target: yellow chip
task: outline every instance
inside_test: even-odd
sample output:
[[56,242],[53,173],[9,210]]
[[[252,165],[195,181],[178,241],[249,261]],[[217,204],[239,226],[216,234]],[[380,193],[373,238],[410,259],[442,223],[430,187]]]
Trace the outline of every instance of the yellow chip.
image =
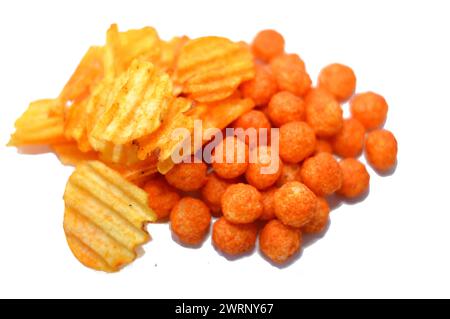
[[12,134],[8,146],[43,145],[65,142],[64,129],[64,120],[62,112],[56,112],[63,107],[60,100],[46,99],[44,100],[39,100],[31,103],[28,108],[15,123],[15,132]]
[[126,180],[117,172],[98,161],[90,161],[80,164],[69,178],[64,195],[65,206],[64,229],[70,249],[77,259],[87,267],[108,272],[113,272],[130,263],[136,258],[136,249],[149,240],[150,236],[145,229],[145,224],[156,220],[156,215],[148,206],[148,197],[146,192]]
[[148,180],[152,176],[157,172],[157,164],[158,160],[156,156],[153,156],[143,161],[139,161],[133,164],[128,166],[124,165],[110,164],[109,166],[118,172],[127,180],[136,184],[140,184],[140,182]]
[[160,55],[158,59],[154,61],[154,64],[158,66],[162,70],[171,75],[174,71],[175,65],[179,55],[182,48],[189,40],[189,38],[185,36],[181,37],[175,37],[168,41],[161,41],[161,50]]
[[79,149],[83,152],[87,152],[92,150],[91,146],[88,139],[86,126],[88,119],[88,114],[86,109],[88,100],[86,99],[79,102],[76,102],[67,110],[65,118],[65,126],[64,131],[65,137],[69,140],[74,140],[77,142]]
[[[139,147],[138,154],[138,158],[142,160],[152,155],[158,154],[158,161],[162,162],[170,158],[176,148],[187,138],[191,135],[194,125],[194,118],[185,115],[184,113],[190,109],[192,105],[192,101],[182,98],[173,99],[163,123],[155,132],[137,141]],[[177,135],[176,129],[184,129],[186,134],[183,132]]]
[[182,92],[191,98],[201,102],[212,102],[222,100],[232,95],[241,83],[254,78],[254,64],[252,55],[248,47],[221,37],[204,37],[188,41],[183,47],[179,56],[175,76],[176,82],[182,86]]
[[138,59],[152,62],[158,60],[161,52],[161,41],[155,29],[150,27],[146,27],[138,30],[131,30],[124,32],[119,32],[116,24],[112,24],[107,33],[107,39],[105,57],[105,71],[107,77],[114,78],[127,70],[131,64],[133,60]]
[[65,143],[52,145],[52,148],[58,157],[62,164],[67,165],[71,165],[75,166],[79,164],[84,161],[97,160],[99,155],[94,151],[84,152],[80,151],[76,143],[70,142],[72,143]]
[[94,85],[100,81],[103,76],[103,59],[104,51],[103,47],[92,46],[89,49],[82,59],[75,71],[61,92],[59,98],[63,101],[80,101],[89,96]]
[[115,85],[116,90],[111,91],[107,100],[103,114],[101,114],[93,128],[91,134],[94,139],[110,142],[117,145],[122,145],[149,134],[156,130],[160,125],[166,113],[169,102],[172,96],[172,85],[168,75],[157,70],[152,63],[135,60],[130,67],[125,76],[118,79],[120,85]]

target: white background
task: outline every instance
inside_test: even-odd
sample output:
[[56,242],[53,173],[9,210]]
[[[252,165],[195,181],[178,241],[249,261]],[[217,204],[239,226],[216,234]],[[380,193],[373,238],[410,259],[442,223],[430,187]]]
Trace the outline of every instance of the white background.
[[285,36],[288,51],[300,54],[314,80],[322,66],[332,62],[341,62],[352,66],[358,77],[358,91],[373,90],[384,95],[390,106],[386,127],[394,132],[399,142],[398,167],[393,175],[381,178],[371,170],[371,191],[365,201],[353,205],[344,204],[332,212],[330,227],[323,238],[306,247],[298,260],[284,268],[273,267],[257,253],[231,262],[215,252],[209,238],[200,249],[187,249],[172,241],[167,224],[149,225],[153,240],[145,246],[146,254],[117,274],[103,274],[83,267],[71,254],[66,244],[62,227],[64,186],[72,168],[61,166],[53,154],[21,155],[13,148],[0,147],[0,297],[134,297],[157,298],[247,297],[251,298],[304,297],[450,297],[449,123],[450,91],[449,7],[447,1],[310,1],[306,3],[298,1],[128,1],[108,1],[0,1],[0,144],[5,146],[13,129],[13,122],[25,109],[30,101],[41,98],[56,97],[89,45],[103,43],[105,32],[110,23],[117,22],[122,30],[150,25],[156,27],[164,39],[183,34],[191,36],[218,35],[250,41],[259,29],[275,28]]

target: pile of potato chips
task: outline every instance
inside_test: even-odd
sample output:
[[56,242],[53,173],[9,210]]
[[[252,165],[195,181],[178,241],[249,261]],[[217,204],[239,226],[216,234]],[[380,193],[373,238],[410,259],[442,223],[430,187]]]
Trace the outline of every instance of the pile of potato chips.
[[144,228],[145,224],[155,220],[155,216],[147,204],[147,194],[137,185],[157,171],[164,174],[173,166],[171,156],[177,146],[190,136],[173,139],[171,134],[175,128],[185,128],[192,132],[194,120],[201,119],[205,130],[210,127],[224,128],[240,116],[254,107],[253,100],[241,98],[237,90],[240,84],[253,78],[255,73],[253,57],[248,46],[243,43],[236,43],[221,37],[207,37],[192,39],[185,37],[176,37],[168,41],[161,40],[155,29],[148,27],[142,29],[119,32],[117,25],[112,25],[107,32],[105,45],[89,48],[71,77],[57,98],[32,102],[26,111],[15,123],[15,130],[8,145],[18,147],[30,145],[50,145],[58,156],[63,164],[78,165],[68,182],[64,196],[65,208],[64,227],[69,245],[76,257],[88,267],[106,271],[116,271],[136,258],[136,248],[150,238]]

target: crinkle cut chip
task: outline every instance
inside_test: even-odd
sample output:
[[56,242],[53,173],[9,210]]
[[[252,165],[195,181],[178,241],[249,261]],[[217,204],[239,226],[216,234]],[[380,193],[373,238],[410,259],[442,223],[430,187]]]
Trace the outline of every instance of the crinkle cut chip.
[[146,192],[125,179],[117,172],[98,161],[89,161],[81,163],[69,178],[64,195],[65,208],[64,223],[64,229],[68,243],[75,257],[87,267],[108,272],[113,272],[130,263],[137,257],[136,249],[151,238],[145,229],[145,224],[156,220],[156,216],[148,205],[148,197]]
[[249,80],[253,78],[255,73],[254,66],[253,57],[248,47],[238,43],[234,43],[225,38],[219,37],[202,37],[187,42],[183,47],[179,56],[176,69],[175,78],[176,84],[182,85],[182,93],[199,102],[212,102],[222,100],[232,95],[241,83]]

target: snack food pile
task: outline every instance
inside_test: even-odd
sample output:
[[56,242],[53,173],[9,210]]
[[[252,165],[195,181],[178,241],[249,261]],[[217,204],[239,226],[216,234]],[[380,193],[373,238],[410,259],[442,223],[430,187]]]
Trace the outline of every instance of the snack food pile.
[[[107,32],[106,45],[90,47],[58,98],[34,101],[17,121],[9,145],[18,147],[30,145],[50,145],[63,164],[77,165],[65,189],[64,229],[69,247],[78,260],[88,267],[108,272],[118,271],[137,257],[137,249],[151,238],[144,226],[149,222],[168,221],[175,238],[184,245],[200,246],[211,229],[213,246],[225,256],[237,256],[251,252],[259,239],[259,249],[266,258],[276,264],[286,263],[301,250],[302,234],[320,233],[325,230],[331,211],[326,199],[334,194],[343,199],[359,198],[368,192],[370,176],[364,164],[357,159],[364,150],[367,161],[377,172],[388,172],[396,166],[397,143],[393,134],[383,128],[389,106],[381,95],[371,92],[355,94],[356,78],[352,69],[342,64],[332,64],[323,68],[314,87],[303,61],[297,54],[285,53],[285,39],[275,30],[260,31],[251,44],[214,36],[191,39],[183,35],[164,42],[152,27],[122,32],[113,24]],[[196,119],[201,121],[203,130],[232,128],[255,129],[259,132],[279,127],[279,148],[264,145],[251,143],[249,137],[227,136],[213,147],[212,163],[194,159],[199,150],[194,148],[183,156],[193,161],[175,164],[172,157],[180,145],[192,138]],[[349,101],[351,117],[344,120],[342,105]],[[211,147],[214,137],[201,139],[201,148]],[[188,133],[174,138],[172,132],[181,127]],[[267,174],[263,170],[273,163],[276,169]]]

